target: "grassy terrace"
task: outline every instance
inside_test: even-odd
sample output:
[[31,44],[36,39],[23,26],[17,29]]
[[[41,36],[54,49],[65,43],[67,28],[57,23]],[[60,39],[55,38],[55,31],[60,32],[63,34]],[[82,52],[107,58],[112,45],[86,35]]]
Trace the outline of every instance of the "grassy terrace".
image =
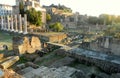
[[66,34],[62,32],[46,32],[44,33],[33,33],[35,34],[47,36],[51,36],[60,35]]
[[12,48],[12,38],[13,36],[7,33],[0,31],[0,46],[6,44],[8,47],[10,51]]

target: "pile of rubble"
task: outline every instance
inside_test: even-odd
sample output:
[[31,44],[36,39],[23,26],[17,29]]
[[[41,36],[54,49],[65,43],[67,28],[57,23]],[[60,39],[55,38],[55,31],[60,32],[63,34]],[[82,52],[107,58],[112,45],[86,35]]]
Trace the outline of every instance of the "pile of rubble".
[[4,54],[0,54],[0,78],[21,78],[21,76],[16,73],[11,69],[7,69],[15,63],[15,62],[19,60],[19,56],[14,56],[4,57]]
[[23,78],[23,77],[15,72],[11,69],[0,69],[0,78]]

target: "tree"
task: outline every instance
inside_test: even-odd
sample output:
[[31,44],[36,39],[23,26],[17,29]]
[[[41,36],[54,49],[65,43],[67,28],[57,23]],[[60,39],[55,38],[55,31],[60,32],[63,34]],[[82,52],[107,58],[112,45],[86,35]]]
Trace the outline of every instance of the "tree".
[[117,16],[115,20],[115,23],[120,23],[120,16]]
[[96,25],[98,22],[98,18],[96,17],[90,16],[88,19],[88,23],[91,24]]
[[51,15],[47,13],[46,15],[46,19],[48,23],[51,19]]
[[37,26],[41,26],[42,24],[41,16],[42,18],[41,14],[42,15],[40,11],[36,11],[34,8],[30,8],[32,9],[26,11],[27,17],[28,17],[28,21],[32,24],[36,25]]
[[116,19],[115,15],[102,14],[98,17],[103,20],[103,24],[106,25],[110,25],[114,23],[115,23]]
[[62,31],[64,27],[63,26],[61,23],[57,22],[55,23],[50,25],[50,29],[54,30],[52,31],[58,31],[56,32]]
[[20,13],[22,16],[23,17],[25,12],[24,11],[24,7],[23,2],[20,2],[19,5],[19,9]]
[[115,23],[113,24],[108,26],[107,30],[105,30],[105,35],[110,36],[112,36],[120,39],[120,30],[119,32],[120,28],[120,23]]

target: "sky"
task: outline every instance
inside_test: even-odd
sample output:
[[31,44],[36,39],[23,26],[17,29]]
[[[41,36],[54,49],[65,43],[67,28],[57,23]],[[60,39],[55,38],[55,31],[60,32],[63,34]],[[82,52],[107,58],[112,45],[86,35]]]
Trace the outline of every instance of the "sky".
[[[79,12],[79,13],[84,15],[85,14],[95,16],[100,16],[98,15],[105,13],[103,14],[107,14],[120,15],[120,0],[40,0],[40,4],[43,5],[49,5],[53,4],[57,5],[59,4],[64,5],[72,9],[74,13],[75,12]],[[11,5],[12,3],[12,5],[16,3],[14,1],[16,0],[0,0],[0,3],[9,4]]]

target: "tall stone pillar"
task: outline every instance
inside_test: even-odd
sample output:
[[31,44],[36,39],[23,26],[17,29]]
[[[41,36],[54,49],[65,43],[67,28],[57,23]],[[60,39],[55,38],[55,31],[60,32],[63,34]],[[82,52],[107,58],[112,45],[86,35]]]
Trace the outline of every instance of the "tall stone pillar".
[[7,30],[6,20],[6,16],[4,16],[4,22],[3,20],[4,30]]
[[22,30],[22,25],[21,14],[19,14],[19,33],[20,33],[24,32]]
[[27,34],[28,33],[27,30],[27,16],[28,15],[24,14],[24,30],[23,34]]
[[18,32],[18,28],[17,21],[17,15],[15,15],[15,32]]
[[7,31],[10,31],[10,24],[9,19],[9,15],[7,15]]
[[3,16],[1,16],[1,30],[3,30]]
[[13,24],[13,15],[11,15],[11,31],[14,31]]

